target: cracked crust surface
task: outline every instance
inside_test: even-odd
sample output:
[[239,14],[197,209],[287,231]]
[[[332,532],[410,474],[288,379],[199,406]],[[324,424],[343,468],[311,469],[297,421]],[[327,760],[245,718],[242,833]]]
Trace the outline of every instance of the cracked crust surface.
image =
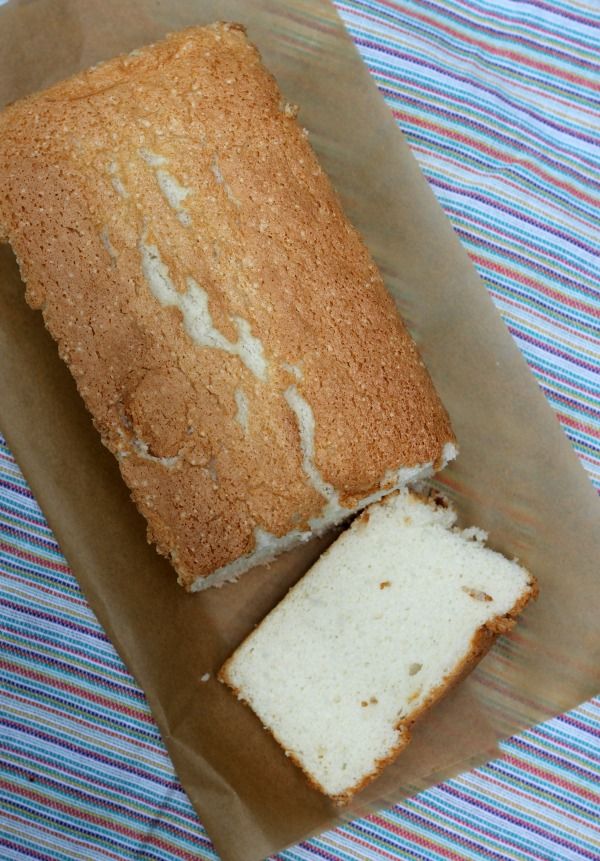
[[[449,420],[377,270],[357,232],[350,226],[295,117],[239,25],[218,24],[182,31],[157,44],[99,66],[6,108],[0,115],[0,237],[8,238],[17,256],[30,306],[40,309],[106,446],[115,454],[135,502],[147,520],[149,537],[172,562],[187,587],[254,550],[258,535],[308,534],[326,506],[322,488],[332,488],[342,509],[352,507],[402,468],[443,463],[445,444],[454,442]],[[308,456],[299,417],[283,394],[293,389],[313,417]]]

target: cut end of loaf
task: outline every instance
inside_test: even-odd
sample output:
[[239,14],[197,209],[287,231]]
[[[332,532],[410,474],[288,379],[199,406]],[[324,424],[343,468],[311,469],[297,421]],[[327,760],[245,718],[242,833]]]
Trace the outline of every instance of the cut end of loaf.
[[256,714],[314,786],[341,805],[375,777],[409,742],[411,724],[479,661],[498,635],[511,629],[517,615],[537,593],[536,581],[524,568],[485,547],[481,530],[457,530],[455,513],[449,504],[403,490],[370,507],[330,548],[223,666],[219,676]]
[[255,546],[253,551],[220,568],[207,576],[198,577],[191,582],[181,581],[191,593],[237,581],[242,574],[258,566],[270,563],[279,555],[314,537],[318,536],[391,493],[429,477],[437,470],[442,469],[458,454],[457,448],[454,442],[445,442],[436,465],[430,463],[412,468],[402,467],[394,473],[387,473],[381,482],[379,489],[368,496],[359,500],[351,509],[336,503],[324,506],[323,514],[314,520],[310,531],[293,530],[281,537],[273,535],[259,528],[255,529]]

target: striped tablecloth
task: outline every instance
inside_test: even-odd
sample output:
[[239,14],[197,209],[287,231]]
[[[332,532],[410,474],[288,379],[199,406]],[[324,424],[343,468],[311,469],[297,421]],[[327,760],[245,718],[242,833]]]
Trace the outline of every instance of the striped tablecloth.
[[[484,279],[502,315],[597,488],[600,481],[600,0],[416,0],[357,2],[338,0],[337,7],[440,201]],[[93,617],[8,449],[0,446],[0,859],[84,859],[88,861],[217,858],[174,774],[144,699]],[[600,698],[504,743],[500,759],[430,790],[409,801],[279,854],[280,861],[347,859],[600,859]]]

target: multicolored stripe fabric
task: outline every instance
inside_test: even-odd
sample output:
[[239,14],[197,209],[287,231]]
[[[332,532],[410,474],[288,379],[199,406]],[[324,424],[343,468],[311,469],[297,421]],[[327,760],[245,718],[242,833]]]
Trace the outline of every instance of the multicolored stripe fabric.
[[600,303],[600,5],[596,2],[544,2],[540,0],[404,0],[396,2],[338,0],[336,5],[439,200],[488,287],[504,319],[596,486],[600,488],[600,413],[599,409]]
[[[596,486],[600,488],[600,170],[600,6],[593,0],[436,0],[337,2],[337,7],[437,195],[493,295],[499,309]],[[6,445],[0,439],[0,858],[9,860],[217,859],[213,848],[176,779],[143,696],[98,625]],[[600,859],[600,698],[506,742],[500,759],[430,790],[401,805],[327,833],[277,855],[278,861],[413,859],[420,861],[531,859]]]
[[[218,859],[177,780],[143,695],[114,651],[87,604],[4,441],[0,444],[0,859],[123,861],[138,859]],[[358,859],[550,859],[600,859],[600,698],[506,742],[503,757],[482,768],[436,787],[403,804],[340,828],[277,855],[278,861],[348,861]]]

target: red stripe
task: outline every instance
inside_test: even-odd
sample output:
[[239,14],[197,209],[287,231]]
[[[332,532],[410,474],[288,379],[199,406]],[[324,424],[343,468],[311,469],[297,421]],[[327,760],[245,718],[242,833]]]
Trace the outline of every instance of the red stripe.
[[490,804],[470,796],[465,792],[458,790],[455,785],[445,783],[442,788],[444,792],[462,801],[466,802],[479,810],[491,814],[511,826],[516,826],[525,830],[532,836],[540,836],[551,842],[593,861],[597,861],[597,856],[593,855],[581,846],[577,846],[571,837],[563,837],[561,832],[553,829],[553,825],[539,824],[534,821],[528,820],[511,812],[494,807]]
[[[104,724],[101,729],[103,736],[108,736],[118,741],[124,739],[129,742],[134,742],[136,748],[141,748],[154,755],[160,756],[164,755],[164,748],[158,744],[152,745],[137,738],[133,739],[131,735],[127,733],[127,728],[122,732],[118,732],[109,728]],[[69,713],[69,720],[85,728],[98,729],[98,722],[93,720],[93,715],[83,717],[83,713],[77,709],[76,703],[73,703],[74,712]],[[55,715],[64,719],[66,711],[55,708],[45,701],[40,705],[46,713]],[[37,706],[37,701],[18,694],[13,691],[11,693],[11,700],[22,702],[29,710],[34,702]],[[30,749],[28,756],[34,758],[34,753]],[[62,764],[60,768],[65,768]]]
[[[572,337],[589,342],[591,347],[600,349],[600,340],[584,333],[580,333],[575,325],[571,326],[562,320],[555,318],[542,303],[530,304],[525,304],[526,299],[535,302],[536,298],[535,294],[527,293],[523,295],[517,294],[517,298],[513,299],[505,290],[515,290],[512,286],[508,285],[500,290],[495,288],[494,284],[489,284],[489,278],[487,288],[498,304],[507,305],[519,312],[526,311],[528,315],[535,317],[542,325],[546,324],[560,330],[568,338]],[[577,381],[569,380],[569,387],[580,391],[584,394],[591,394]],[[553,378],[552,372],[544,370],[544,375]],[[528,364],[533,366],[534,362],[528,358]],[[507,313],[500,307],[501,313]],[[516,315],[520,320],[520,315]]]
[[[365,829],[365,827],[360,821],[356,821],[351,824],[352,831],[345,831],[341,832],[346,839],[349,837],[355,845],[361,846],[373,851],[373,843],[361,837],[357,831]],[[390,859],[390,861],[398,861],[398,856],[395,851],[388,851],[379,843],[377,846],[377,858],[383,858]],[[338,856],[332,856],[334,861],[338,861]],[[373,821],[372,817],[367,817],[368,821]]]
[[[124,788],[121,783],[118,788],[118,796],[115,792],[115,786],[109,783],[104,783],[98,780],[97,775],[93,778],[87,774],[82,776],[75,771],[69,770],[65,767],[64,762],[60,762],[60,771],[79,781],[83,780],[87,785],[93,783],[95,787],[105,787],[112,798],[99,797],[100,803],[109,811],[126,814],[137,820],[141,825],[145,825],[151,817],[135,808],[140,804],[140,798]],[[12,770],[24,780],[29,780],[33,777],[36,781],[37,786],[42,786],[51,791],[57,790],[61,792],[66,791],[75,799],[80,799],[84,804],[95,796],[73,784],[65,785],[61,777],[56,778],[25,768],[17,767]],[[185,827],[168,820],[163,820],[162,827],[176,837],[186,837]],[[129,807],[114,800],[125,795],[134,802],[133,806]],[[198,823],[190,807],[190,814],[182,817],[183,821],[192,824]],[[36,761],[48,768],[48,764],[36,757]]]
[[[450,138],[494,158],[503,163],[511,166],[515,164],[514,153],[504,152],[486,142],[431,120],[408,113],[399,109],[392,109],[395,118],[400,120],[407,119],[414,124],[434,132],[437,138]],[[557,186],[572,196],[587,203],[596,208],[600,205],[598,197],[585,193],[565,181],[559,179],[558,175],[553,175],[526,158],[520,158],[518,163],[550,186]],[[444,110],[442,114],[451,119],[455,118],[451,111]],[[468,117],[459,117],[464,124],[470,123]],[[440,113],[439,109],[432,105],[431,110]],[[520,186],[513,186],[522,191]]]
[[[408,132],[413,150],[428,158],[429,162],[426,168],[433,170],[437,162],[445,162],[454,170],[461,165],[460,158],[449,156],[439,149],[432,152],[422,144],[422,140],[413,129]],[[590,232],[590,221],[571,209],[565,208],[563,199],[553,201],[552,210]],[[524,215],[511,202],[503,200],[501,207],[488,191],[487,196],[478,198],[478,202],[482,202],[486,205],[521,220]],[[573,282],[576,289],[589,293],[595,300],[596,292],[594,270],[584,270],[584,272],[592,283],[589,287],[579,282]],[[540,209],[546,214],[549,208],[549,198],[527,187],[527,196],[541,205]],[[506,175],[502,180],[503,187],[514,189],[518,195],[523,195],[524,188]],[[408,123],[423,127],[423,123],[411,114],[402,114],[397,111],[392,111],[401,122],[404,118]],[[438,183],[441,187],[460,194],[468,193],[470,186],[463,189],[438,179]],[[445,126],[432,125],[431,129],[436,137],[436,145],[441,145],[439,133],[445,134]],[[489,175],[486,171],[469,166],[469,172],[484,179]],[[596,255],[596,248],[592,246],[587,247],[577,243],[578,249],[582,247],[589,255]],[[547,230],[547,224],[537,218],[535,224],[542,230]],[[536,246],[538,253],[550,254],[549,248]],[[560,233],[560,237],[572,241],[568,234]],[[575,266],[565,255],[562,260],[570,265]],[[434,177],[428,176],[429,181],[433,183]],[[428,144],[431,140],[425,136],[425,140]],[[486,190],[479,189],[482,196]],[[520,235],[516,241],[521,242]],[[465,216],[459,209],[459,214]],[[591,241],[586,235],[586,241]],[[509,165],[515,161],[508,161]]]
[[[531,30],[533,39],[539,34],[547,35],[551,38],[555,38],[572,44],[584,50],[590,50],[589,45],[582,41],[576,40],[572,35],[570,28],[564,26],[559,35],[550,28],[543,27],[544,23],[543,16],[537,16],[535,23],[535,29]],[[526,27],[528,23],[517,16],[511,16],[495,10],[488,5],[485,10],[485,14],[486,18],[492,18],[506,23],[510,26],[517,26]],[[473,10],[476,13],[481,14],[481,6],[477,4],[468,2],[468,0],[461,0],[463,6]],[[555,9],[558,16],[563,17],[561,9]],[[584,19],[579,19],[586,23],[592,24]]]
[[8,552],[17,557],[24,560],[41,566],[49,568],[54,571],[67,574],[71,572],[67,565],[52,561],[46,558],[23,550],[17,547],[13,544],[9,544],[0,540],[0,551]]
[[[451,808],[447,807],[441,812],[435,805],[428,801],[427,795],[424,793],[413,800],[414,807],[424,808],[425,815],[429,812],[435,816],[440,817],[458,825],[460,827],[465,828],[465,818],[453,813]],[[486,838],[518,852],[522,851],[520,846],[516,841],[511,841],[505,836],[495,831],[489,827],[485,829],[472,820],[468,824],[468,829]],[[448,829],[448,833],[455,837],[455,832]]]
[[491,54],[510,61],[517,66],[525,66],[546,73],[552,78],[557,77],[593,91],[600,91],[600,85],[590,78],[561,69],[556,65],[532,59],[526,55],[511,49],[501,47],[492,40],[488,41],[473,37],[450,26],[437,19],[416,11],[412,11],[407,8],[405,14],[426,25],[431,32],[441,31],[462,43],[466,43],[481,50],[483,54]]
[[[4,499],[0,501],[0,510],[6,514],[12,519],[17,521],[22,522],[42,531],[46,532],[47,528],[46,524],[41,514],[36,517],[31,516],[27,516],[14,508],[14,507],[4,503]],[[48,532],[48,540],[52,542],[52,534]],[[25,494],[21,494],[27,499],[31,498]],[[2,487],[2,483],[0,480],[0,487]]]
[[596,317],[600,320],[600,307],[585,306],[581,301],[572,298],[559,291],[547,286],[540,280],[514,269],[505,264],[497,263],[490,258],[469,252],[469,255],[473,261],[503,275],[527,286],[551,298],[556,302],[584,311],[591,316]]
[[[53,852],[52,859],[56,859],[57,826],[55,822],[49,826],[43,824],[40,820],[36,818],[33,825],[31,814],[26,817],[17,815],[7,810],[5,805],[2,812],[2,816],[19,824],[26,831],[33,842],[38,842],[34,836],[33,831],[41,831],[51,836],[51,842],[53,846]],[[82,839],[69,832],[68,824],[64,829],[59,830],[58,833],[68,844],[81,847],[83,857],[89,856],[90,848],[89,839]],[[103,844],[102,849],[103,854],[109,856],[117,861],[123,861],[122,856],[115,854]]]
[[[96,693],[90,692],[79,686],[65,682],[53,676],[51,682],[53,686],[89,702],[93,702],[110,710],[117,711],[122,714],[131,717],[140,722],[153,725],[154,721],[151,716],[138,709],[133,709],[118,702],[113,699]],[[45,685],[49,683],[48,676],[24,666],[0,659],[0,668],[10,671]]]
[[[464,861],[464,856],[455,852],[441,844],[425,837],[398,824],[382,817],[376,813],[366,818],[384,829],[400,836],[409,842],[415,843],[424,848],[453,861]],[[462,836],[452,832],[451,837],[455,842],[460,842],[463,846],[470,845],[474,848],[480,848],[473,842],[467,840]],[[420,817],[404,806],[400,811],[408,820],[419,821]],[[434,823],[428,821],[426,826],[437,833],[444,831]],[[491,856],[501,861],[502,857],[499,853],[493,852]]]
[[[419,64],[415,57],[404,53],[400,49],[378,43],[364,37],[355,36],[355,42],[360,45],[364,45],[371,48],[378,53],[383,53],[400,59],[412,64]],[[399,81],[403,80],[400,74],[396,73],[391,69],[373,69],[373,74],[377,81],[385,79]],[[566,108],[572,108],[572,102],[554,88],[552,95],[553,102]],[[547,125],[547,120],[536,112],[533,104],[526,107],[517,107],[517,110],[525,110],[530,114],[535,113],[536,120]],[[529,86],[523,81],[519,81],[519,89],[537,96],[539,95],[539,87]],[[596,110],[580,103],[577,108],[594,120],[596,117]],[[420,80],[419,88],[430,92],[439,93],[444,92],[435,88],[431,83]],[[535,129],[530,129],[529,133],[546,150],[549,145],[543,141]],[[554,144],[556,151],[572,155],[569,150],[562,146],[556,140]],[[426,35],[420,34],[422,39],[431,47],[437,50],[435,43]],[[390,27],[398,32],[406,35],[409,31],[404,27]],[[450,72],[452,78],[462,82],[465,76]],[[473,84],[477,89],[483,86],[481,81],[473,80]],[[469,103],[455,94],[455,99],[462,104]],[[565,126],[560,126],[562,131],[571,134],[570,130]],[[447,72],[441,67],[436,67],[437,71]],[[549,81],[543,81],[544,85],[548,87]],[[535,154],[543,158],[543,152]],[[434,66],[430,59],[427,65]],[[392,91],[391,96],[397,97]],[[510,102],[512,108],[516,107]]]
[[[0,778],[0,786],[10,793],[32,801],[42,807],[48,807],[61,812],[73,819],[79,819],[93,825],[98,825],[110,829],[139,843],[141,836],[139,831],[124,826],[111,819],[109,820],[99,815],[90,813],[79,807],[72,806],[22,786],[11,783]],[[145,835],[146,841],[157,847],[169,852],[185,861],[191,861],[198,858],[196,854],[191,854],[181,849],[176,845],[161,839],[152,829]]]
[[[582,797],[593,804],[596,809],[600,809],[600,795],[589,790],[575,782],[555,775],[551,771],[533,765],[524,759],[505,753],[503,759],[520,770],[530,774],[541,780],[560,787],[573,795]],[[546,751],[537,750],[536,756],[542,755],[559,766],[564,766],[559,757],[548,755]],[[520,739],[512,738],[510,744],[517,745]],[[570,770],[575,770],[574,763],[569,763]],[[525,747],[523,743],[517,746]]]
[[557,716],[556,720],[576,727],[587,733],[600,738],[600,727],[595,727],[590,724],[577,720],[573,714],[564,714]]
[[[85,608],[89,607],[87,601],[76,592],[68,593],[67,588],[68,584],[63,583],[62,587],[55,589],[41,583],[39,579],[36,579],[35,586],[36,592],[43,593],[62,602],[68,601],[71,604]],[[7,567],[0,569],[4,578],[12,581],[20,585],[24,582],[23,572],[16,574],[12,574]]]
[[[553,813],[557,813],[560,816],[564,815],[564,810],[561,806],[564,800],[562,797],[550,800],[537,794],[545,791],[543,785],[536,785],[533,794],[531,789],[525,791],[514,785],[514,781],[520,778],[513,773],[507,775],[505,780],[501,780],[494,776],[487,770],[477,770],[477,776],[484,781],[498,787],[501,792],[517,796],[523,799],[526,805],[531,803],[533,796],[535,803],[545,807]],[[568,816],[578,823],[589,828],[589,822],[585,819],[576,815],[571,809]],[[500,763],[507,758],[502,756],[496,764]],[[480,790],[480,792],[486,793],[485,787]],[[494,837],[498,836],[491,832]]]

